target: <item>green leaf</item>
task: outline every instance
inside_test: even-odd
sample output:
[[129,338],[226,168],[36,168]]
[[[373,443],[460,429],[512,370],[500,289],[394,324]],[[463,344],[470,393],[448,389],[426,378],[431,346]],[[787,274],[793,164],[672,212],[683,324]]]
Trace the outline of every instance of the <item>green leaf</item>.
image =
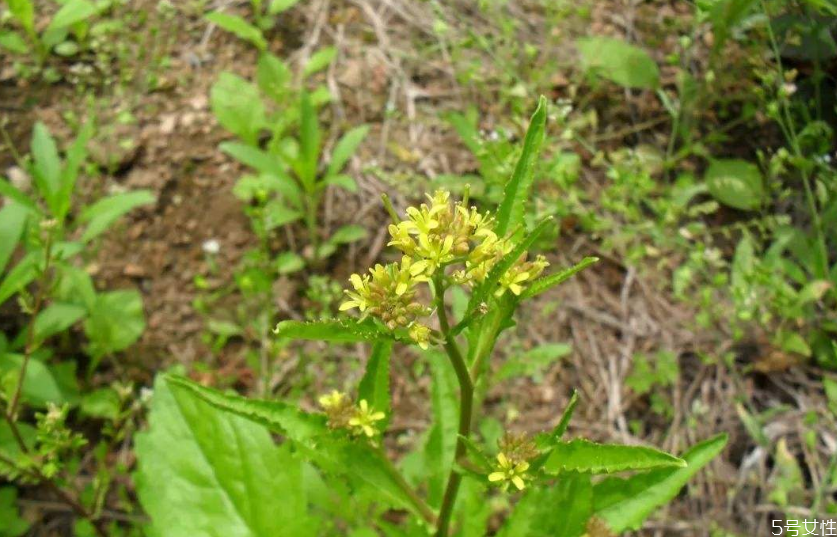
[[311,102],[308,92],[303,92],[300,99],[300,157],[301,169],[300,177],[307,191],[313,191],[316,178],[320,149],[321,137],[317,109]]
[[264,226],[267,231],[273,230],[299,220],[303,217],[303,213],[297,210],[286,206],[283,200],[273,200],[264,205]]
[[390,419],[392,411],[390,401],[390,384],[389,380],[392,345],[392,341],[377,341],[372,346],[372,351],[366,365],[365,373],[358,387],[358,400],[365,399],[371,407],[386,414],[385,420],[381,426],[381,430],[385,430]]
[[332,152],[331,159],[325,176],[334,176],[340,172],[348,161],[354,154],[359,146],[368,134],[369,129],[369,125],[362,125],[347,132],[339,141]]
[[219,123],[229,131],[243,139],[249,145],[256,146],[258,141],[258,134],[265,122],[266,112],[257,87],[246,80],[230,72],[222,72],[218,80],[213,86],[210,93],[211,107]]
[[68,0],[55,14],[46,30],[48,32],[63,28],[69,27],[88,18],[97,13],[97,7],[87,0]]
[[543,467],[545,472],[555,474],[567,471],[589,472],[594,474],[619,472],[630,470],[644,470],[668,467],[684,467],[687,462],[674,456],[649,447],[608,444],[599,444],[583,439],[575,439],[568,442],[562,441],[555,443],[549,457]]
[[57,210],[55,196],[61,188],[61,161],[58,153],[58,149],[54,139],[45,125],[38,121],[33,128],[31,144],[31,151],[34,162],[33,169],[34,181],[54,215]]
[[282,173],[285,168],[280,158],[276,155],[267,152],[255,146],[236,142],[224,142],[219,145],[219,149],[243,164],[247,165],[264,174],[271,174]]
[[571,472],[562,476],[556,484],[547,488],[533,488],[527,491],[525,495],[519,502],[499,533],[497,537],[579,537],[585,533],[586,524],[592,512],[593,504],[593,493],[589,475]]
[[812,353],[812,350],[808,343],[799,333],[781,329],[776,332],[773,339],[775,344],[785,352],[795,353],[805,357],[811,357]]
[[559,422],[553,430],[549,434],[550,441],[553,443],[560,441],[567,429],[571,420],[578,402],[578,394],[576,390],[573,390],[573,393],[567,406],[565,409]]
[[646,518],[657,508],[667,504],[677,495],[682,487],[702,468],[721,452],[727,441],[727,434],[721,434],[694,446],[682,455],[688,466],[681,468],[656,470],[639,474],[628,479],[608,478],[594,486],[595,510],[598,517],[604,520],[614,533],[618,534],[630,530],[638,530]]
[[325,177],[323,184],[326,185],[337,186],[355,194],[358,190],[357,182],[350,176],[343,174],[338,174]]
[[329,242],[336,244],[347,244],[361,240],[367,237],[368,233],[365,227],[358,225],[345,225],[340,228],[329,238]]
[[444,354],[436,350],[423,353],[429,363],[432,377],[431,395],[432,425],[428,433],[424,451],[428,485],[428,503],[433,507],[440,507],[444,491],[451,468],[454,462],[455,448],[458,436],[459,407],[458,392],[458,383],[454,372],[448,363]]
[[29,523],[19,516],[17,504],[17,490],[13,487],[2,487],[0,490],[0,537],[19,537],[26,533],[29,527]]
[[350,342],[373,341],[384,339],[392,339],[392,334],[379,327],[370,321],[357,322],[352,320],[326,320],[309,322],[293,321],[283,321],[277,324],[274,333],[277,337],[282,338],[336,342]]
[[83,414],[89,417],[110,420],[114,420],[118,419],[121,407],[120,397],[113,388],[105,387],[90,392],[83,395],[80,405],[80,409]]
[[315,521],[308,514],[300,461],[286,448],[279,449],[274,444],[270,434],[265,428],[246,419],[220,411],[184,390],[170,389],[163,376],[158,376],[155,385],[148,430],[137,436],[136,451],[138,460],[137,489],[140,502],[152,520],[147,533],[153,537],[191,537],[198,535],[217,537],[274,535],[278,537],[317,534]]
[[827,397],[828,407],[834,416],[837,417],[837,381],[831,379],[827,377],[823,377],[823,384],[825,393]]
[[33,327],[33,334],[35,343],[39,344],[50,337],[66,330],[84,317],[87,313],[85,308],[77,305],[62,303],[53,303],[42,310],[35,319]]
[[0,48],[4,48],[10,52],[18,54],[25,54],[29,51],[29,47],[26,41],[17,33],[13,31],[0,31]]
[[35,279],[38,274],[38,263],[43,254],[41,251],[31,251],[24,256],[8,273],[0,284],[0,306],[12,296],[18,292]]
[[0,178],[0,195],[4,196],[10,200],[14,201],[33,212],[40,215],[40,211],[34,200],[15,187],[7,180],[3,178]]
[[142,334],[146,325],[141,294],[135,290],[118,290],[98,294],[94,307],[85,323],[84,328],[90,343],[89,351],[95,359],[91,364],[91,370],[100,358],[124,350],[136,342]]
[[582,65],[585,71],[592,72],[626,88],[653,89],[659,87],[660,81],[659,69],[653,59],[642,49],[615,38],[596,36],[579,39],[576,43],[582,58]]
[[304,259],[299,255],[293,252],[284,252],[276,257],[276,267],[279,274],[289,274],[300,271],[305,265]]
[[62,170],[60,183],[61,185],[56,200],[56,218],[63,220],[66,216],[70,209],[72,196],[80,169],[87,157],[87,145],[94,133],[94,125],[92,121],[84,123],[75,140],[67,152],[64,166]]
[[503,199],[497,211],[497,222],[496,231],[498,235],[504,236],[522,223],[527,199],[534,180],[534,171],[545,136],[545,130],[547,115],[547,101],[545,97],[541,96],[526,133],[522,152],[517,162],[512,176],[505,185]]
[[749,162],[738,159],[725,159],[721,160],[712,160],[705,174],[705,178],[709,191],[715,199],[727,206],[742,210],[755,210],[761,206],[765,195],[761,172],[757,166]]
[[581,262],[574,266],[559,272],[548,275],[540,278],[523,291],[521,295],[521,300],[525,300],[538,295],[562,283],[577,273],[600,260],[596,257],[586,257]]
[[[74,404],[78,398],[78,387],[74,379],[75,363],[68,363],[63,366],[49,366],[33,355],[28,363],[22,389],[23,399],[29,404],[38,408],[45,408],[49,402],[60,405],[65,403]],[[22,366],[24,358],[21,354],[7,354],[0,354],[0,377],[12,371],[19,372]]]
[[313,54],[310,58],[305,66],[303,73],[306,77],[311,75],[329,66],[336,56],[338,50],[334,47],[324,47]]
[[543,371],[556,361],[571,354],[572,348],[570,344],[544,344],[521,354],[515,353],[504,362],[496,374],[496,379],[499,381],[515,377],[526,376],[535,378],[535,380],[539,380],[542,376]]
[[205,16],[208,21],[252,44],[261,51],[267,49],[267,43],[260,30],[242,18],[238,16],[216,11],[213,11]]
[[14,252],[21,237],[26,223],[27,210],[19,204],[12,202],[7,202],[0,210],[0,274],[4,271],[9,260]]
[[292,73],[286,64],[279,58],[272,54],[265,52],[259,58],[257,65],[257,72],[256,77],[257,83],[262,92],[278,104],[283,104],[287,98],[292,88]]
[[301,0],[272,0],[268,8],[268,13],[271,15],[275,15],[285,11],[297,4]]
[[95,238],[107,230],[118,219],[137,207],[154,203],[156,199],[153,193],[149,190],[137,190],[129,192],[112,195],[101,199],[84,210],[80,216],[80,221],[87,224],[81,239],[85,243]]
[[29,34],[34,31],[34,0],[6,0],[11,13]]

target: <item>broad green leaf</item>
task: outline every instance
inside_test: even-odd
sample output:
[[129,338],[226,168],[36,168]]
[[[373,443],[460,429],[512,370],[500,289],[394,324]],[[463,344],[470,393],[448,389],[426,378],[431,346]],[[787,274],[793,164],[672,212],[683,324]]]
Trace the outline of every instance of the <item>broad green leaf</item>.
[[271,0],[268,9],[268,13],[271,15],[275,15],[285,11],[297,4],[301,0]]
[[348,161],[354,154],[357,148],[367,135],[369,130],[369,126],[363,125],[346,132],[338,142],[332,152],[331,159],[325,176],[334,176],[340,172]]
[[292,321],[281,321],[274,330],[277,337],[282,338],[336,342],[349,342],[372,341],[383,339],[392,339],[392,335],[377,326],[370,321],[358,322],[351,320],[327,320],[310,322]]
[[85,308],[74,304],[58,303],[53,303],[40,311],[34,321],[33,330],[34,341],[39,344],[48,338],[52,336],[68,329],[84,317],[87,313]]
[[562,283],[577,273],[600,260],[596,257],[586,257],[581,262],[574,266],[559,272],[548,275],[540,278],[523,291],[521,295],[521,300],[525,300],[538,295]]
[[755,210],[761,206],[765,195],[761,172],[757,166],[749,162],[738,159],[712,160],[705,174],[705,180],[709,190],[713,197],[723,204],[741,210]]
[[312,55],[306,64],[303,72],[304,76],[309,76],[327,67],[335,59],[338,50],[334,47],[326,47],[319,50]]
[[534,178],[534,171],[545,136],[545,131],[547,115],[547,99],[541,95],[536,110],[532,116],[524,139],[522,152],[511,177],[505,185],[503,199],[498,209],[496,231],[498,235],[504,236],[509,232],[514,231],[523,221],[525,206]]
[[18,54],[25,54],[29,51],[29,47],[25,39],[16,32],[12,31],[0,31],[0,48],[4,48],[10,52]]
[[591,515],[593,507],[593,492],[589,475],[572,472],[563,475],[557,483],[547,488],[534,487],[526,492],[525,496],[521,499],[499,533],[497,537],[579,537],[585,533],[586,525]]
[[275,199],[265,204],[263,212],[265,229],[269,231],[286,225],[303,218],[303,212],[291,208],[286,205],[283,200]]
[[495,376],[498,381],[505,380],[510,378],[524,376],[533,377],[537,382],[542,377],[543,371],[556,361],[569,355],[573,349],[570,344],[545,344],[520,354],[514,352],[502,365]]
[[120,397],[113,388],[105,387],[87,393],[83,395],[80,403],[80,410],[82,414],[89,417],[108,420],[114,420],[118,419],[121,407]]
[[135,290],[118,290],[98,294],[94,306],[84,325],[85,332],[90,343],[89,352],[96,359],[90,364],[93,368],[99,358],[124,350],[136,342],[142,334],[145,329],[146,324],[141,294]]
[[312,103],[310,97],[307,92],[303,92],[300,99],[300,148],[301,178],[307,192],[313,191],[316,177],[320,149],[321,137],[317,109]]
[[252,44],[263,52],[267,47],[267,43],[260,30],[242,18],[238,16],[216,11],[206,14],[206,19],[210,22],[246,41]]
[[390,401],[390,384],[389,380],[390,368],[390,360],[392,349],[392,342],[387,340],[373,343],[371,354],[367,362],[365,373],[358,387],[358,400],[365,399],[371,407],[386,414],[385,420],[381,426],[381,430],[385,430],[386,426],[390,419],[392,411]]
[[610,80],[624,87],[644,89],[656,89],[660,83],[660,75],[656,62],[642,49],[616,38],[597,36],[579,39],[576,43],[582,58],[582,65],[585,71],[591,72]]
[[267,152],[255,146],[236,142],[225,142],[218,145],[222,151],[244,164],[251,167],[264,174],[274,174],[283,173],[285,167],[278,156]]
[[62,164],[58,153],[58,149],[54,139],[45,125],[38,121],[33,128],[31,144],[31,149],[33,160],[33,169],[35,183],[53,213],[57,212],[56,207],[55,197],[60,189],[61,179],[61,168]]
[[276,257],[276,267],[279,274],[289,274],[300,271],[305,265],[304,259],[299,255],[293,252],[284,252]]
[[636,475],[626,479],[608,478],[594,486],[595,507],[596,516],[604,520],[614,533],[620,534],[629,530],[638,530],[646,518],[656,509],[670,502],[679,492],[682,487],[702,468],[721,452],[727,441],[727,434],[721,434],[694,446],[682,455],[682,459],[686,461],[687,466],[680,468],[655,470]]
[[28,522],[19,516],[17,501],[17,489],[11,486],[0,488],[0,537],[18,537],[24,535],[30,526]]
[[355,242],[366,238],[368,234],[367,230],[363,226],[355,225],[345,225],[340,228],[329,238],[329,242],[336,244],[345,244]]
[[277,448],[268,430],[253,422],[219,410],[185,390],[171,389],[163,376],[158,376],[155,385],[148,430],[137,436],[136,443],[138,466],[136,478],[139,501],[152,520],[146,532],[152,537],[231,537],[291,536],[316,534],[316,523],[308,516],[300,462],[288,448]]
[[153,203],[157,200],[150,190],[137,190],[129,192],[112,195],[101,199],[84,210],[80,216],[80,221],[87,224],[81,238],[82,242],[88,242],[106,231],[115,221],[135,208]]
[[0,283],[0,305],[22,289],[36,278],[38,274],[38,264],[40,259],[44,253],[40,251],[31,251],[26,254],[5,276]]
[[[74,379],[75,364],[69,362],[65,365],[49,366],[36,356],[32,356],[28,363],[22,389],[23,398],[28,404],[40,408],[46,407],[48,403],[54,403],[60,405],[65,403],[74,404],[78,398],[78,387]],[[22,354],[0,353],[0,376],[4,375],[11,371],[19,372],[25,359]]]
[[784,351],[798,354],[805,357],[811,357],[812,353],[812,350],[808,343],[799,333],[781,329],[776,332],[773,338],[774,344]]
[[3,272],[20,239],[25,226],[28,211],[19,204],[12,202],[7,202],[0,210],[0,275]]
[[287,98],[292,88],[292,73],[286,64],[279,58],[272,54],[265,52],[259,58],[257,65],[257,73],[256,78],[258,86],[262,92],[278,104],[282,104]]
[[243,139],[249,145],[256,146],[258,141],[258,133],[265,123],[266,112],[257,87],[246,80],[230,72],[222,72],[218,80],[213,86],[210,93],[211,107],[219,123],[229,131]]
[[6,0],[11,13],[26,30],[29,33],[33,32],[34,28],[34,0]]
[[47,32],[69,27],[90,17],[98,12],[96,6],[87,0],[68,0],[55,14],[46,30]]
[[458,383],[452,367],[443,353],[436,351],[423,352],[430,366],[432,381],[431,393],[432,425],[428,433],[424,451],[426,470],[428,474],[428,503],[433,507],[440,507],[444,491],[451,468],[454,462],[455,448],[458,436],[459,405],[458,394]]
[[561,441],[555,443],[543,467],[545,472],[555,474],[568,471],[590,472],[594,474],[618,472],[632,470],[644,470],[668,467],[684,467],[687,462],[674,456],[652,448],[641,446],[633,446],[610,444],[599,444],[582,439],[576,439],[567,442]]
[[461,484],[456,504],[456,510],[454,516],[454,526],[459,528],[458,537],[485,537],[488,533],[487,525],[489,517],[492,513],[491,504],[486,501],[486,491],[484,485],[474,479],[464,478]]

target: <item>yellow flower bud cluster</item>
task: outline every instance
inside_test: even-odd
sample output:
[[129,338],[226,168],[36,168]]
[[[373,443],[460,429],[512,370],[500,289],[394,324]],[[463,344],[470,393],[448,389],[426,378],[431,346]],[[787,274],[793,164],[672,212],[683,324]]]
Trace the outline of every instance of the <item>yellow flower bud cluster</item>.
[[488,481],[498,484],[503,490],[507,490],[511,483],[519,490],[523,490],[525,486],[525,479],[529,478],[526,472],[530,467],[529,461],[538,456],[539,452],[533,440],[524,434],[516,435],[507,432],[498,443],[501,452],[497,455],[497,462],[495,471],[488,475]]
[[346,394],[335,390],[319,398],[319,403],[327,417],[329,427],[333,429],[346,429],[356,436],[365,436],[371,439],[379,434],[376,422],[385,419],[385,414],[370,407],[365,399],[354,405]]

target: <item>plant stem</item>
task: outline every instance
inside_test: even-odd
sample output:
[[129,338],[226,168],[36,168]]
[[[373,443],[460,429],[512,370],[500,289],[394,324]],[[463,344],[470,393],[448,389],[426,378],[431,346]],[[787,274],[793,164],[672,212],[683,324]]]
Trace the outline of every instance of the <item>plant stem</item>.
[[9,404],[7,411],[7,415],[8,421],[15,421],[18,407],[21,398],[22,390],[26,375],[28,364],[35,349],[34,332],[34,325],[45,298],[51,260],[52,244],[51,234],[48,230],[45,245],[45,255],[44,268],[39,281],[39,285],[34,306],[29,324],[27,328],[27,334],[23,360],[13,396]]
[[[458,435],[456,444],[454,461],[461,459],[466,454],[466,446],[464,440],[469,437],[471,426],[473,398],[473,382],[466,363],[458,346],[451,333],[444,302],[444,296],[443,271],[439,269],[433,279],[436,307],[442,333],[444,337],[444,346],[454,369],[460,386],[460,409]],[[450,525],[452,514],[462,477],[453,467],[450,472],[441,507],[436,528],[436,537],[447,537]]]
[[393,480],[398,486],[410,499],[416,509],[428,524],[435,525],[437,522],[437,517],[430,507],[429,507],[409,484],[398,470],[390,459],[382,452],[381,457],[384,462],[384,468]]

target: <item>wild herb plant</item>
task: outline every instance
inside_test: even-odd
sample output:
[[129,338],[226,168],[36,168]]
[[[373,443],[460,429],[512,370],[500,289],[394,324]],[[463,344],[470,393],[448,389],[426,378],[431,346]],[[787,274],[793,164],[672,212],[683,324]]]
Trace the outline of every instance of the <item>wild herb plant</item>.
[[41,484],[49,488],[79,517],[92,523],[97,534],[107,535],[104,524],[98,520],[115,468],[103,460],[96,481],[82,492],[75,478],[81,450],[88,441],[68,424],[70,408],[78,407],[88,417],[108,420],[98,444],[103,450],[124,439],[142,405],[130,402],[131,387],[103,388],[82,395],[75,370],[85,362],[59,361],[61,341],[69,339],[72,328],[81,324],[86,340],[86,370],[88,378],[102,360],[134,344],[146,328],[141,297],[136,290],[98,291],[89,272],[78,265],[90,261],[95,250],[95,239],[110,228],[122,215],[155,199],[148,191],[125,192],[101,198],[84,206],[74,199],[78,179],[85,171],[88,142],[93,134],[92,122],[84,125],[62,159],[54,139],[43,124],[37,123],[33,130],[30,158],[15,154],[32,185],[14,184],[0,177],[0,193],[5,199],[0,215],[0,305],[16,297],[20,310],[29,319],[18,331],[0,334],[0,439],[0,476],[22,484]]
[[271,28],[275,21],[276,16],[297,4],[300,0],[271,0],[265,7],[263,0],[250,0],[254,18],[255,26],[240,16],[217,11],[210,12],[206,16],[207,20],[225,30],[250,43],[263,52],[267,50],[268,43],[263,32]]
[[[408,208],[404,218],[383,198],[392,219],[389,244],[401,252],[400,260],[352,276],[341,311],[357,311],[360,316],[308,322],[282,321],[275,329],[278,338],[370,344],[372,349],[355,396],[335,390],[319,398],[320,412],[306,412],[285,401],[250,399],[204,387],[181,376],[160,376],[156,382],[150,430],[138,441],[140,498],[152,519],[152,529],[176,536],[210,526],[222,534],[246,530],[273,535],[326,534],[336,531],[393,535],[485,535],[490,512],[486,498],[497,494],[517,499],[498,535],[607,535],[638,528],[651,511],[672,499],[690,478],[720,452],[727,440],[722,436],[706,440],[678,457],[647,447],[600,444],[581,439],[563,440],[578,399],[574,395],[554,429],[532,437],[507,431],[496,447],[479,443],[471,429],[481,405],[476,396],[487,379],[495,344],[502,333],[514,325],[514,313],[522,303],[549,290],[597,260],[589,258],[572,267],[542,276],[550,263],[528,252],[539,234],[553,224],[549,217],[528,232],[522,223],[545,127],[546,101],[542,98],[531,122],[522,151],[496,215],[468,205],[469,200],[454,201],[447,191],[436,191],[423,205]],[[384,443],[393,412],[390,393],[390,362],[397,343],[419,347],[434,371],[433,420],[426,444],[402,460],[402,470],[389,458]],[[455,318],[450,314],[447,299],[457,288],[470,294],[465,309]],[[280,448],[273,446],[267,431],[278,433],[284,440]],[[617,472],[634,472],[628,479],[597,476]],[[441,395],[458,387],[459,397]],[[391,511],[407,511],[407,520]],[[200,503],[191,492],[202,490]],[[451,376],[448,388],[439,380]],[[264,491],[264,473],[271,476]],[[277,504],[275,490],[284,492]]]

